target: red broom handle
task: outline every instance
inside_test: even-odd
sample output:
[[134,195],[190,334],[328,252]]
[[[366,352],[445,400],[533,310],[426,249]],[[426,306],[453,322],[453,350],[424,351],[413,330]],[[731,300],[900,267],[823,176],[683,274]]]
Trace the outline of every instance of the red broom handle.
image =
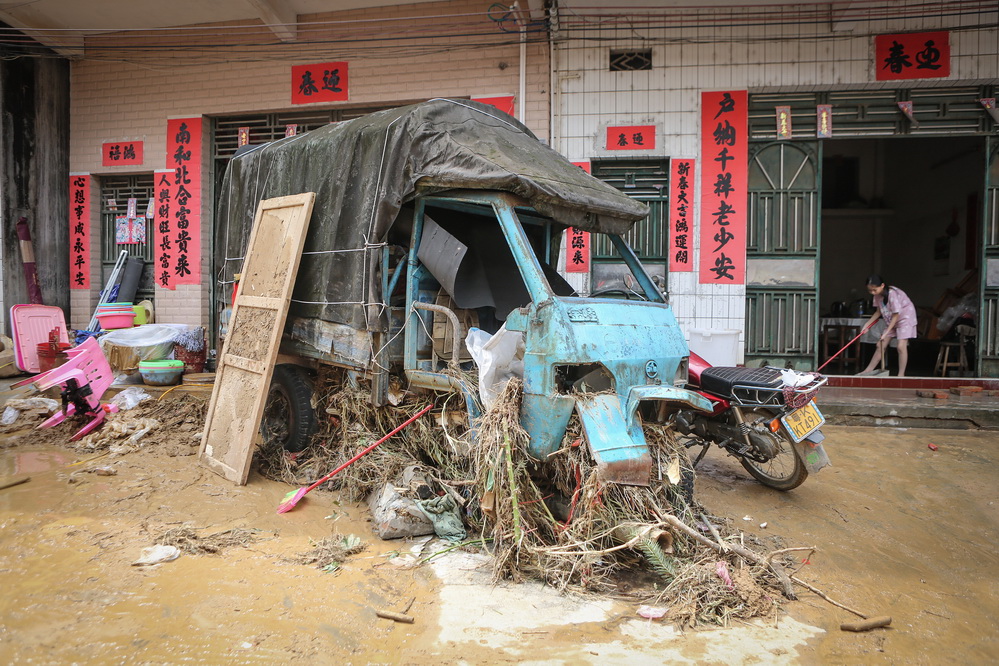
[[871,322],[866,326],[849,342],[842,348],[832,356],[816,370],[816,373],[820,371],[864,334],[877,320]]
[[306,493],[310,492],[323,483],[329,480],[338,473],[358,460],[407,426],[432,409],[433,404],[430,404],[397,427],[389,433],[365,449],[333,471],[315,482],[306,489]]

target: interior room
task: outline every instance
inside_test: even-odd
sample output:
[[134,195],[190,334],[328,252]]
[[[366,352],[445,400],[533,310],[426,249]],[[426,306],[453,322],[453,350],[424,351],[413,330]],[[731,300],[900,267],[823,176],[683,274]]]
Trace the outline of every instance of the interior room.
[[[916,138],[837,139],[825,143],[822,170],[822,204],[819,294],[822,319],[858,319],[874,312],[864,283],[869,274],[880,274],[887,283],[903,290],[918,308],[918,338],[910,343],[907,376],[930,376],[942,374],[937,362],[942,342],[964,342],[966,360],[960,368],[960,349],[954,349],[954,366],[947,369],[949,376],[974,374],[974,336],[957,334],[957,324],[973,326],[979,303],[980,212],[984,182],[985,142],[981,137]],[[876,335],[868,333],[850,350],[830,368],[834,374],[856,374],[873,354]],[[828,321],[820,321],[820,355],[825,359],[841,347],[840,339],[857,330],[832,330]],[[893,376],[897,374],[897,355],[894,350],[888,353],[887,366]],[[960,328],[961,334],[973,333],[973,328]]]

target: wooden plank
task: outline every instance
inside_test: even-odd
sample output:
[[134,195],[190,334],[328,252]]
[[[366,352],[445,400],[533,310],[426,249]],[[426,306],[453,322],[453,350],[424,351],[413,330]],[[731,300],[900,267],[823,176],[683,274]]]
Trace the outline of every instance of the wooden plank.
[[296,277],[315,199],[313,192],[262,201],[258,207],[245,256],[239,293],[234,304],[228,336],[224,344],[210,402],[199,458],[211,470],[241,485],[246,484],[255,440],[261,419]]
[[224,364],[247,371],[256,374],[263,374],[267,371],[267,366],[263,361],[245,358],[231,354],[223,356]]
[[275,310],[281,305],[280,299],[268,297],[245,295],[238,295],[239,304],[243,307],[252,307]]

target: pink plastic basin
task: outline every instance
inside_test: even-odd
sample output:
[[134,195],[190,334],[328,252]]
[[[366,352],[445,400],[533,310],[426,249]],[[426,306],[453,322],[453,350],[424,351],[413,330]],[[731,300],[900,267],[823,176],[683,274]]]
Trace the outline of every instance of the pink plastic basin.
[[103,329],[108,330],[127,328],[132,327],[135,316],[135,311],[130,312],[112,313],[98,313],[97,317]]

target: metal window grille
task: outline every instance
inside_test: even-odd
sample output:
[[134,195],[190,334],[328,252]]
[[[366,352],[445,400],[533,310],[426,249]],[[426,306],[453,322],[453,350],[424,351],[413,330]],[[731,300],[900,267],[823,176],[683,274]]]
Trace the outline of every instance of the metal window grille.
[[652,49],[645,50],[610,50],[609,67],[609,71],[640,71],[652,69]]
[[[668,192],[668,159],[647,160],[593,160],[591,164],[592,174],[633,198],[650,206],[650,215],[634,225],[624,238],[643,262],[656,263],[666,263],[668,256],[666,221],[666,208]],[[593,261],[607,260],[620,262],[620,257],[608,238],[601,236],[596,237],[592,251]]]
[[[136,300],[153,299],[154,292],[155,230],[153,219],[145,218],[145,243],[118,243],[116,239],[116,218],[127,215],[127,199],[136,198],[136,214],[144,217],[150,200],[154,198],[154,173],[132,175],[109,175],[100,177],[101,193],[100,199],[101,221],[101,258],[102,272],[101,287],[102,289],[121,251],[125,250],[132,256],[141,257],[146,264],[136,294]],[[109,204],[112,200],[116,204],[113,209]]]

